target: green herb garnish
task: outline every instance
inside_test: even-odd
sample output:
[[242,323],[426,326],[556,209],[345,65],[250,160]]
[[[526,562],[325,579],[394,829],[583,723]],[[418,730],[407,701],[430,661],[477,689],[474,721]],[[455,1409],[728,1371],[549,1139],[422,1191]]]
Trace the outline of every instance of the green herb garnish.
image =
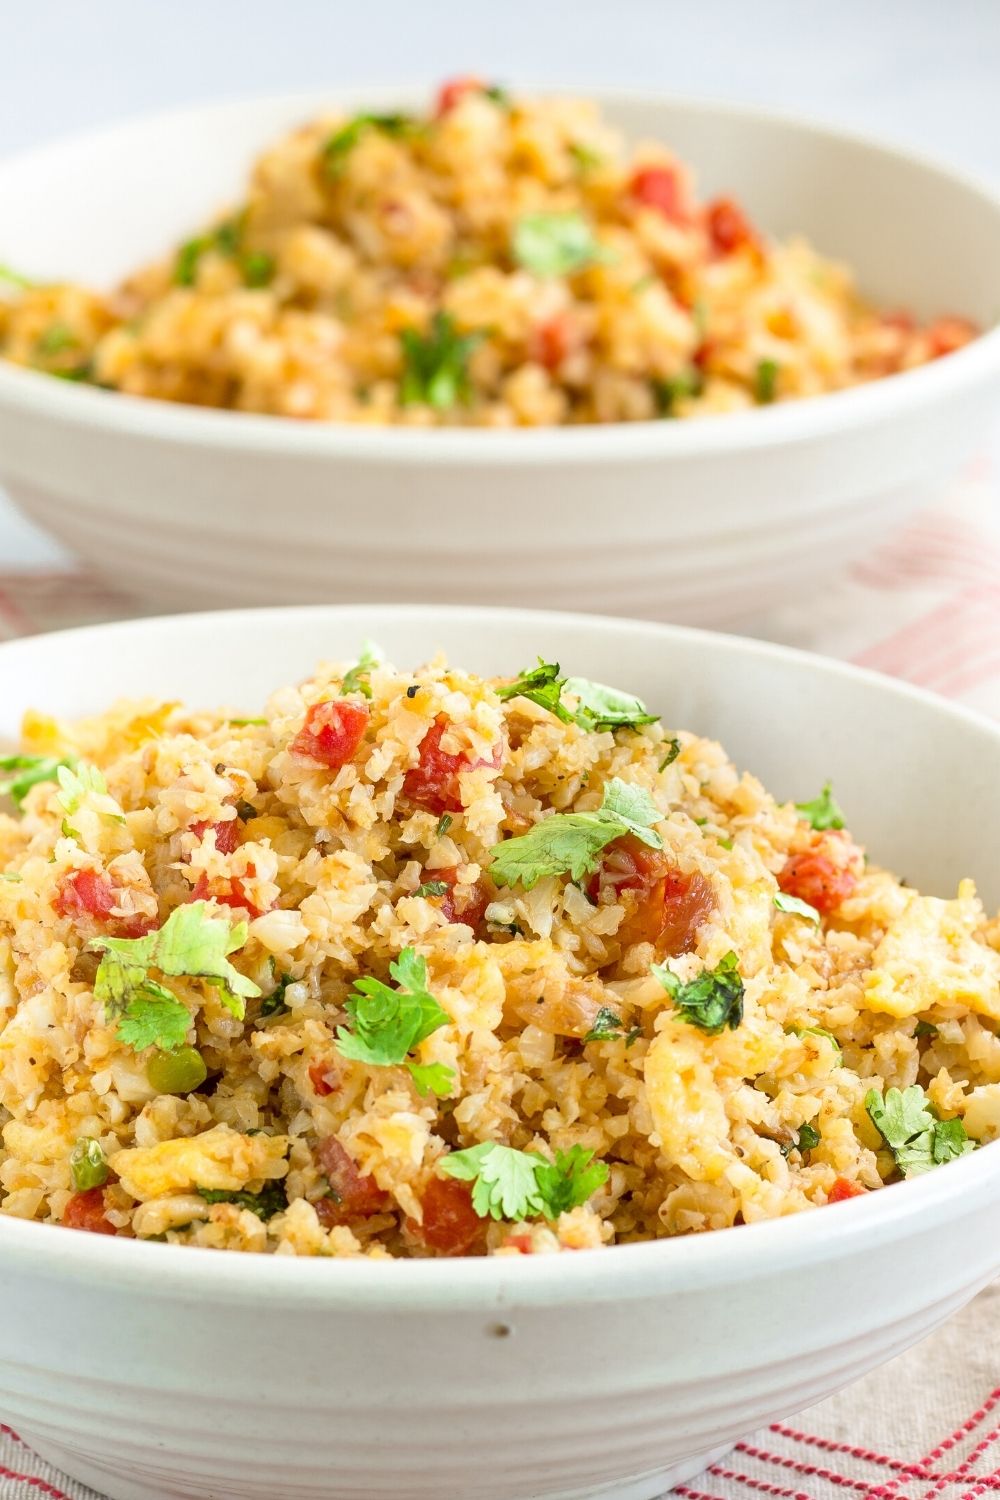
[[779,365],[774,359],[766,358],[759,361],[756,368],[754,382],[754,392],[755,400],[761,404],[769,404],[775,400]]
[[593,1162],[593,1151],[577,1145],[566,1152],[557,1151],[553,1163],[537,1152],[524,1152],[497,1143],[485,1142],[467,1149],[448,1153],[440,1162],[440,1172],[456,1179],[473,1183],[472,1204],[479,1217],[517,1221],[538,1216],[554,1220],[558,1215],[586,1202],[609,1177],[609,1169],[604,1162]]
[[152,968],[167,976],[201,978],[218,988],[221,1003],[239,1020],[245,1015],[245,998],[259,996],[260,988],[233,966],[227,956],[244,946],[249,932],[246,920],[235,923],[213,913],[205,901],[196,901],[177,907],[158,930],[136,939],[100,937],[91,940],[87,949],[103,953],[94,984],[94,997],[105,1006],[107,1020],[118,1019],[117,1037],[138,1051],[152,1044],[167,1052],[183,1045],[192,1020],[187,1007],[167,988],[149,976]]
[[611,1007],[600,1007],[594,1019],[594,1024],[582,1039],[586,1043],[613,1040],[624,1038],[628,1047],[641,1036],[642,1030],[640,1026],[627,1029],[622,1019]]
[[515,224],[512,243],[513,258],[519,266],[540,277],[557,277],[566,276],[594,264],[611,258],[611,252],[599,243],[589,222],[579,212],[546,212],[524,214]]
[[904,1178],[919,1175],[934,1167],[975,1149],[976,1143],[969,1138],[960,1119],[940,1120],[930,1104],[921,1085],[914,1084],[901,1091],[897,1088],[889,1088],[883,1097],[874,1087],[865,1096],[865,1109],[889,1150]]
[[45,781],[55,781],[61,768],[71,769],[76,763],[76,758],[71,756],[59,757],[24,754],[15,754],[0,758],[0,771],[19,773],[0,780],[0,796],[10,796],[20,810],[29,790],[35,785]]
[[78,346],[78,340],[72,330],[66,325],[62,323],[54,323],[41,334],[35,346],[36,353],[43,357],[52,356]]
[[827,1040],[833,1048],[836,1055],[838,1065],[842,1064],[842,1049],[835,1035],[830,1031],[822,1027],[809,1025],[796,1025],[788,1028],[789,1032],[800,1037],[811,1036],[816,1036]]
[[807,1123],[802,1125],[797,1136],[791,1141],[781,1147],[781,1154],[787,1158],[793,1150],[797,1150],[803,1155],[817,1146],[821,1140],[821,1133],[814,1125]]
[[448,813],[444,813],[440,818],[436,826],[435,836],[439,839],[443,837],[451,827],[454,820],[452,815]]
[[383,654],[378,646],[366,638],[362,643],[361,651],[357,663],[342,678],[342,689],[344,693],[359,692],[367,699],[371,699],[372,695],[369,679],[371,671],[383,661]]
[[666,754],[660,761],[657,770],[661,773],[673,763],[679,755],[681,750],[680,742],[678,738],[674,737],[667,741],[669,748]]
[[448,410],[471,397],[471,388],[468,363],[470,355],[485,335],[480,331],[459,335],[449,314],[438,310],[425,334],[413,328],[404,329],[400,335],[404,365],[400,389],[400,400],[403,405],[426,404],[438,410]]
[[736,1030],[743,1018],[744,983],[738,971],[738,961],[735,952],[729,952],[713,970],[706,970],[690,981],[682,981],[664,963],[652,965],[651,972],[670,995],[682,1018],[712,1036],[721,1034],[727,1026]]
[[447,894],[450,887],[447,882],[438,880],[432,880],[419,885],[412,895],[419,897],[439,897]]
[[700,371],[694,368],[671,377],[654,378],[651,383],[659,415],[663,417],[671,417],[675,415],[676,404],[679,400],[694,398],[702,394],[704,383],[704,379]]
[[322,149],[323,168],[330,177],[337,178],[344,172],[349,155],[364,134],[373,128],[387,135],[397,138],[411,134],[417,129],[417,122],[410,116],[400,113],[379,114],[366,112],[357,115],[328,138]]
[[933,1024],[925,1020],[919,1020],[914,1030],[914,1037],[919,1038],[934,1038],[938,1036],[939,1032],[937,1027]]
[[586,174],[600,167],[603,163],[604,157],[593,148],[580,141],[573,141],[568,144],[568,151],[581,174]]
[[617,838],[630,833],[651,848],[662,849],[662,839],[652,826],[663,816],[646,790],[613,777],[605,784],[602,805],[594,812],[557,813],[543,819],[527,834],[506,840],[494,847],[491,873],[497,884],[532,889],[542,878],[566,872],[574,880],[579,880],[596,869],[601,851]]
[[273,991],[263,998],[259,1011],[259,1019],[273,1018],[290,1013],[290,1007],[286,1004],[284,999],[286,990],[290,984],[295,982],[294,977],[284,972]]
[[[563,723],[575,723],[585,730],[597,732],[624,727],[637,727],[658,721],[659,716],[648,712],[645,705],[637,697],[580,677],[561,677],[559,664],[545,661],[539,656],[537,668],[524,669],[514,681],[497,687],[497,695],[503,702],[520,695],[555,715]],[[563,691],[578,699],[576,707],[570,707],[563,699]]]
[[454,1070],[442,1064],[421,1065],[409,1058],[410,1052],[433,1033],[450,1022],[451,1017],[428,991],[426,959],[407,946],[389,966],[390,975],[399,988],[394,989],[372,976],[357,979],[345,1007],[352,1024],[351,1029],[338,1027],[337,1046],[342,1056],[374,1066],[407,1066],[420,1093],[449,1094],[454,1077]]
[[244,1190],[232,1191],[197,1187],[195,1191],[209,1204],[230,1203],[252,1212],[266,1222],[286,1209],[288,1205],[286,1185],[283,1180],[268,1180],[259,1193],[252,1193]]
[[832,783],[827,781],[819,796],[810,802],[796,803],[795,808],[798,813],[816,831],[841,830],[846,826],[843,812],[832,793]]
[[261,288],[267,286],[274,277],[276,266],[274,257],[264,251],[248,252],[241,257],[241,268],[244,281],[248,288]]
[[817,925],[821,924],[821,916],[817,909],[808,903],[801,899],[783,892],[778,892],[773,899],[774,908],[783,913],[797,915]]
[[109,1174],[109,1169],[103,1148],[96,1138],[85,1136],[78,1139],[70,1157],[70,1170],[74,1188],[78,1193],[105,1185]]

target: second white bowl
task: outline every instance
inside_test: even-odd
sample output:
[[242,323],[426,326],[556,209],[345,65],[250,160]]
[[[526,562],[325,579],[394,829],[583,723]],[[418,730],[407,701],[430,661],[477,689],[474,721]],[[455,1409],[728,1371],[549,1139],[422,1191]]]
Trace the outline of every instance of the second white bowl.
[[[1000,399],[1000,331],[933,365],[835,395],[691,422],[523,431],[362,429],[188,408],[86,389],[10,366],[0,366],[0,476],[16,502],[120,588],[175,606],[359,600],[368,597],[573,607],[701,623],[749,619],[814,586],[940,485],[983,436]],[[779,236],[802,230],[824,252],[851,263],[865,292],[887,307],[907,305],[923,316],[954,311],[988,326],[1000,305],[1000,200],[946,170],[840,133],[749,110],[610,94],[603,107],[628,135],[664,139],[696,166],[704,193],[737,192],[760,224]],[[399,107],[400,95],[357,89],[349,94],[225,104],[132,122],[0,164],[0,258],[37,274],[109,285],[130,267],[178,240],[233,196],[258,149],[324,106]]]

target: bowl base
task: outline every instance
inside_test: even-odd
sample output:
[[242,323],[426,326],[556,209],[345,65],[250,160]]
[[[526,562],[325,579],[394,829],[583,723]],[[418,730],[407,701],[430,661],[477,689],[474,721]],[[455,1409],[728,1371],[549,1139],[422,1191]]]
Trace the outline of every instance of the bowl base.
[[[160,1486],[138,1481],[45,1440],[37,1442],[28,1435],[23,1439],[41,1459],[59,1471],[111,1500],[189,1500],[222,1500],[238,1493],[234,1489],[216,1487],[210,1480],[196,1481],[196,1487],[188,1489],[182,1481]],[[733,1445],[728,1443],[653,1474],[599,1488],[576,1488],[551,1495],[546,1500],[662,1500],[674,1488],[699,1474],[729,1451]],[[290,1488],[284,1493],[308,1500],[332,1500],[328,1477],[315,1491],[308,1483],[302,1488]]]

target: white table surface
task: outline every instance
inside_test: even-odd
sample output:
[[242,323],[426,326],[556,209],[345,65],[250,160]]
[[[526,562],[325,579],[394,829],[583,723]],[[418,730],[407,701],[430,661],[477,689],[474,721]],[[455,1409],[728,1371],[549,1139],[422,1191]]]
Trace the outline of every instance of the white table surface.
[[[481,72],[513,85],[630,86],[761,103],[826,119],[919,147],[1000,183],[1000,0],[796,0],[367,0],[63,0],[0,0],[0,152],[12,151],[123,116],[212,97],[314,89],[367,80],[382,83],[436,80],[458,72]],[[59,550],[15,515],[0,493],[0,569],[58,561]]]

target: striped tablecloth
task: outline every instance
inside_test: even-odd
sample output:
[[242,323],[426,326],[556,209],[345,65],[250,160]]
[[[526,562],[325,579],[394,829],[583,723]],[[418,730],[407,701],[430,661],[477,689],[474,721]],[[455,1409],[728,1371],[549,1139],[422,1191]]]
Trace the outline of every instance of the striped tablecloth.
[[[748,1438],[702,1476],[676,1491],[687,1500],[844,1500],[845,1495],[881,1500],[973,1500],[1000,1493],[1000,1287],[999,1282],[925,1342],[792,1422],[779,1423]],[[832,577],[824,593],[805,604],[783,608],[760,626],[761,635],[854,661],[948,695],[986,712],[1000,715],[1000,508],[996,478],[985,461],[971,466],[941,508],[920,515],[846,576]],[[130,606],[91,579],[65,573],[0,574],[0,638],[107,619],[130,613]],[[101,1500],[36,1459],[16,1433],[0,1424],[0,1500]]]

